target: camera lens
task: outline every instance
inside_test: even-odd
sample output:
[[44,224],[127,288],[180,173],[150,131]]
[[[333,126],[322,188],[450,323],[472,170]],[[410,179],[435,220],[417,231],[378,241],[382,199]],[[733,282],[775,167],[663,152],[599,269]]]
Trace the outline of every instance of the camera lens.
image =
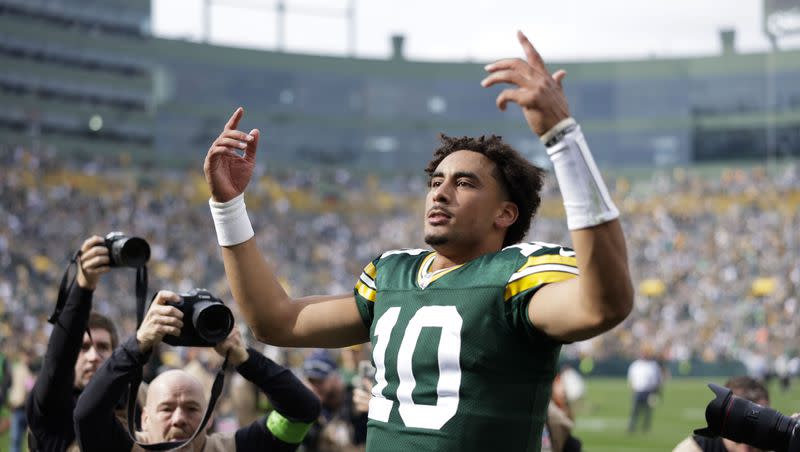
[[695,433],[706,436],[721,436],[740,443],[744,443],[765,450],[786,451],[795,433],[797,422],[775,410],[759,405],[750,401],[734,395],[730,389],[713,384],[708,384],[717,397],[707,405],[706,412],[707,428],[694,431]]
[[216,344],[224,340],[233,328],[233,316],[229,308],[223,304],[210,302],[200,302],[195,305],[192,321],[196,331],[199,336],[206,341],[212,344]]
[[111,244],[111,254],[110,258],[112,262],[118,266],[129,267],[140,267],[147,263],[150,257],[150,249],[149,245],[144,239],[137,237],[126,237],[115,239]]

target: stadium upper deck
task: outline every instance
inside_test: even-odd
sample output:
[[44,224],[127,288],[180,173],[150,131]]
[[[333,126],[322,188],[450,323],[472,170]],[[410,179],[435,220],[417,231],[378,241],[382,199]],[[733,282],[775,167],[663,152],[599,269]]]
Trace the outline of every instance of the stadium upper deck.
[[[513,109],[503,114],[494,107],[495,91],[481,89],[482,63],[426,63],[401,60],[366,60],[243,50],[149,37],[149,1],[139,0],[131,2],[0,0],[0,99],[5,107],[0,114],[0,138],[4,143],[52,143],[64,152],[127,153],[136,160],[179,163],[191,160],[209,144],[230,112],[240,104],[249,110],[244,126],[264,129],[272,165],[340,164],[388,169],[417,169],[429,157],[437,134],[500,134],[533,158],[542,157],[538,143]],[[755,159],[800,155],[800,50],[756,54],[729,54],[701,58],[552,64],[569,72],[566,87],[573,111],[591,138],[595,155],[604,167],[668,165],[731,159]]]

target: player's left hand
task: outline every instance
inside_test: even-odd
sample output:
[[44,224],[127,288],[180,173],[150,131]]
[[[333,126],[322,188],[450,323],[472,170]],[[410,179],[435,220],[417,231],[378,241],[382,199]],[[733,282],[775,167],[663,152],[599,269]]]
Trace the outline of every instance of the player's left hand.
[[540,136],[545,133],[562,120],[570,116],[568,104],[562,88],[562,81],[566,76],[566,71],[560,70],[550,75],[541,56],[522,32],[518,30],[517,37],[526,55],[526,61],[518,58],[500,60],[484,67],[490,74],[480,82],[483,87],[489,87],[499,83],[507,83],[516,86],[502,90],[496,99],[496,104],[499,109],[504,111],[509,101],[516,103],[521,107],[529,126],[533,132]]

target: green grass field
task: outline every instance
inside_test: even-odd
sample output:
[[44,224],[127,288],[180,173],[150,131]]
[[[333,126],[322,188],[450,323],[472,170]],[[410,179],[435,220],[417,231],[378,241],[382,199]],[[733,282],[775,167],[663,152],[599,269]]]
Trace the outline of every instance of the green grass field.
[[[592,379],[587,381],[587,398],[577,411],[575,435],[580,438],[587,452],[638,451],[671,451],[674,446],[688,436],[693,429],[705,426],[705,407],[713,398],[713,393],[705,385],[710,382],[723,385],[725,378],[686,378],[669,380],[665,387],[663,397],[654,409],[651,432],[630,434],[626,432],[632,396],[623,379]],[[796,382],[788,392],[781,393],[776,383],[770,386],[771,406],[787,415],[800,411],[800,388]]]
[[[667,382],[662,400],[655,406],[651,432],[629,435],[626,431],[631,405],[631,395],[624,379],[596,379],[587,380],[587,397],[577,411],[577,428],[575,433],[582,441],[586,452],[639,451],[669,451],[695,428],[705,426],[704,414],[706,405],[712,398],[712,393],[705,385],[709,382],[724,384],[724,378],[690,378],[674,379]],[[800,386],[796,381],[791,390],[782,394],[775,383],[769,388],[773,407],[787,415],[800,411]],[[7,434],[0,436],[0,451],[9,451]]]

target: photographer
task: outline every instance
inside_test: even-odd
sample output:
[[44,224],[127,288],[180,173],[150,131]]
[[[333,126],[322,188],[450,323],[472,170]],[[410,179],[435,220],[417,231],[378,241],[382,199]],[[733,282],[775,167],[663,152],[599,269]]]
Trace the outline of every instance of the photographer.
[[54,325],[41,370],[26,405],[26,415],[29,428],[29,447],[31,451],[65,451],[73,445],[75,438],[73,426],[73,413],[77,398],[100,366],[117,344],[117,334],[113,323],[107,318],[91,311],[92,297],[101,275],[110,270],[108,250],[102,237],[93,236],[83,241],[77,267],[76,283],[71,286],[64,306]]
[[[187,450],[211,452],[216,451],[294,451],[321,410],[319,400],[289,371],[253,350],[245,348],[235,327],[227,338],[215,346],[215,351],[222,356],[229,355],[229,361],[243,377],[253,382],[268,395],[275,409],[267,419],[262,418],[232,433],[207,434],[203,431],[187,446]],[[75,413],[75,428],[82,451],[134,451],[134,442],[113,414],[114,402],[126,391],[128,384],[147,361],[154,347],[163,340],[165,335],[179,336],[183,327],[183,312],[169,303],[180,303],[181,297],[173,292],[159,291],[136,334],[122,344],[99,370],[78,401]],[[189,439],[200,424],[207,405],[207,401],[200,382],[182,370],[171,370],[156,377],[149,386],[141,421],[142,431],[136,433],[138,441],[148,443]]]
[[[698,452],[702,451],[729,452],[744,452],[757,451],[758,449],[743,443],[737,443],[727,438],[717,437],[709,438],[695,434],[680,442],[673,450],[673,452]],[[735,395],[765,407],[769,407],[769,396],[767,388],[757,380],[747,376],[732,377],[726,382],[725,387],[729,388]]]

